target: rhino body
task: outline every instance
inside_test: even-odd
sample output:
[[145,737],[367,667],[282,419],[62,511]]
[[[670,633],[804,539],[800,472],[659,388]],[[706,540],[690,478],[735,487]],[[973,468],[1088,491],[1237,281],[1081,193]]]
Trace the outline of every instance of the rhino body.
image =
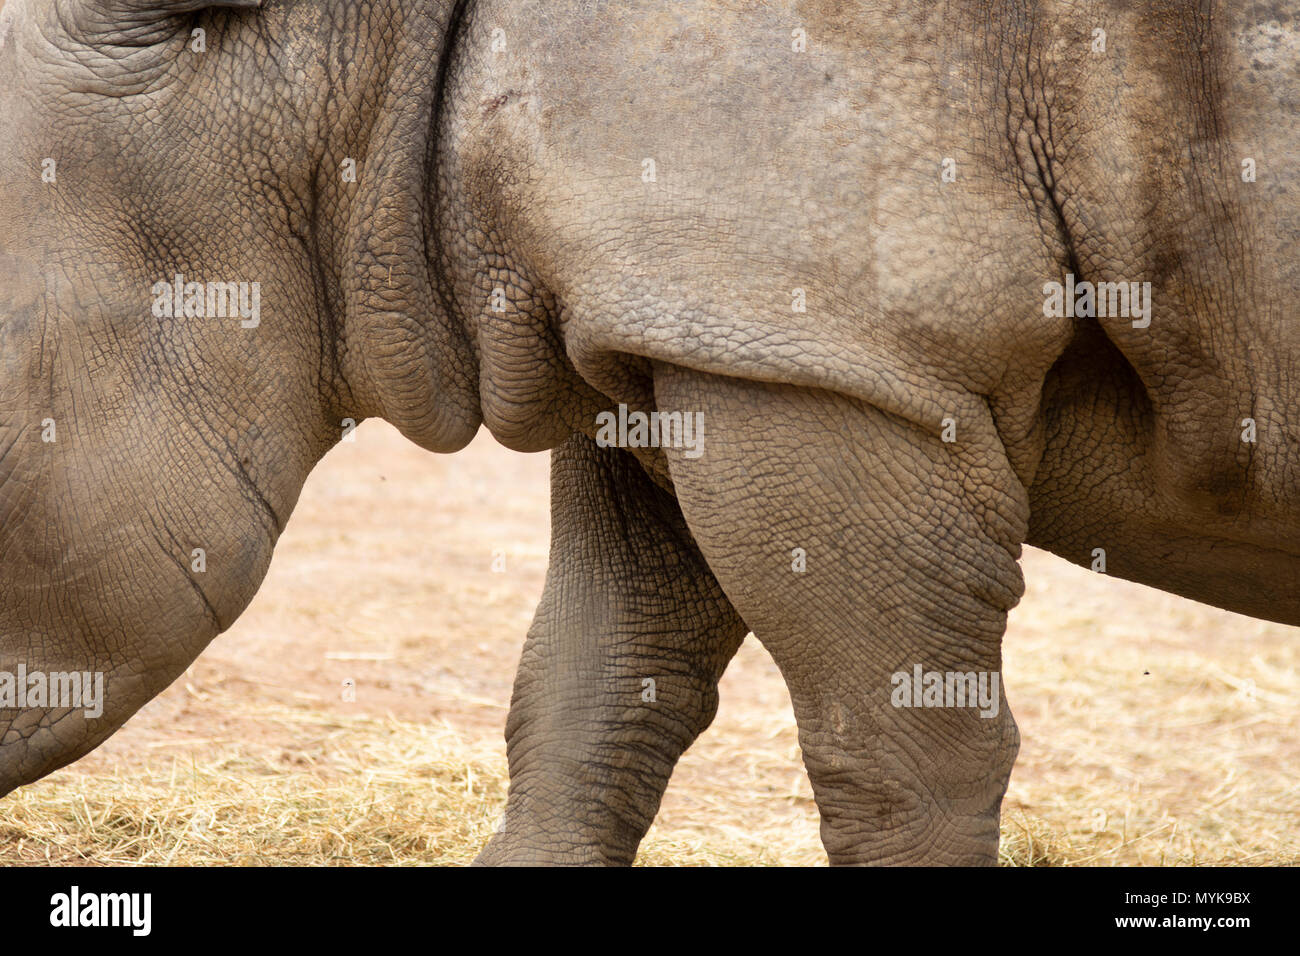
[[1292,4],[1113,0],[585,2],[581,0],[225,0],[7,0],[0,14],[0,673],[103,674],[102,711],[0,697],[0,794],[38,778],[95,747],[179,674],[251,601],[309,470],[355,422],[382,416],[427,450],[454,452],[484,426],[511,449],[553,452],[553,549],[545,594],[524,648],[508,729],[512,785],[505,826],[484,851],[483,862],[629,862],[653,817],[675,761],[714,716],[719,676],[750,629],[786,676],[832,862],[992,863],[1018,733],[999,680],[1005,618],[1024,590],[1017,558],[1025,542],[1112,574],[1262,618],[1300,625],[1300,192],[1300,37]]

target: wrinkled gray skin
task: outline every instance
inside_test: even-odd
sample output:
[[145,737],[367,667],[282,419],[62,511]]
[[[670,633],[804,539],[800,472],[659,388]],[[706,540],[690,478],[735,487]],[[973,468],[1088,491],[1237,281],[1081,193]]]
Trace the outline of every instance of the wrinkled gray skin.
[[[999,671],[1005,616],[1023,592],[1018,554],[1026,541],[1086,565],[1104,548],[1109,573],[1267,619],[1300,624],[1300,404],[1300,199],[1295,190],[1299,48],[1291,11],[1283,3],[1093,2],[759,2],[286,0],[239,11],[183,0],[7,0],[0,36],[0,668],[105,670],[107,707],[98,721],[68,709],[0,710],[0,794],[84,755],[170,682],[252,599],[306,475],[353,417],[383,416],[424,448],[449,453],[485,426],[512,449],[554,449],[552,567],[519,673],[508,731],[512,784],[507,818],[483,862],[628,862],[651,821],[675,760],[713,718],[719,676],[749,628],[763,641],[788,681],[832,862],[990,863],[996,857],[999,805],[1019,744],[1010,709],[891,707],[894,671]],[[597,447],[595,415],[615,404],[705,413],[704,455]],[[150,286],[179,272],[197,281],[261,281],[261,325],[247,330],[234,318],[154,318]],[[1044,317],[1043,284],[1070,272],[1083,279],[1152,282],[1153,320]],[[206,28],[208,53],[189,51],[192,27]],[[57,159],[57,183],[40,181],[44,157]],[[1242,182],[1242,158],[1255,158],[1259,181]],[[1242,442],[1242,419],[1256,420],[1258,441]],[[56,420],[57,442],[41,442],[43,420]]]

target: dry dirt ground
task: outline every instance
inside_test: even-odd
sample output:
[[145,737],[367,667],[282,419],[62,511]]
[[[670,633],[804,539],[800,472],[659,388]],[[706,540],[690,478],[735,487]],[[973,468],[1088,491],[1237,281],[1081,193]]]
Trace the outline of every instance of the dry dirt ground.
[[[461,863],[470,861],[499,818],[505,792],[503,728],[517,655],[543,582],[548,542],[547,456],[510,453],[484,435],[456,457],[427,455],[381,422],[367,422],[313,472],[280,544],[269,575],[251,608],[175,684],[90,757],[0,801],[0,863]],[[1031,550],[1024,560],[1029,592],[1010,620],[1003,679],[1024,740],[1003,813],[1005,864],[1296,863],[1300,817],[1299,634],[1092,573]],[[751,636],[725,676],[719,718],[681,762],[639,861],[660,864],[821,864],[817,822],[784,686],[771,660]],[[355,684],[355,702],[343,700],[345,680]]]

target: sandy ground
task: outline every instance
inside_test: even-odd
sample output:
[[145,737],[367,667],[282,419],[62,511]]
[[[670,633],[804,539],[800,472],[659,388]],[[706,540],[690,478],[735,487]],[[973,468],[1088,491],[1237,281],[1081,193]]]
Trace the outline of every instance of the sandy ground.
[[[382,422],[368,422],[329,455],[310,478],[259,595],[234,628],[216,640],[184,676],[93,755],[25,791],[34,814],[42,794],[69,793],[110,778],[119,789],[215,752],[277,753],[275,773],[314,772],[315,753],[292,720],[267,717],[292,713],[308,723],[369,717],[437,728],[499,782],[485,793],[466,782],[464,799],[486,817],[499,812],[504,755],[503,729],[518,651],[543,584],[548,543],[547,456],[512,454],[484,435],[456,457],[425,454]],[[1295,629],[1250,620],[1082,570],[1032,550],[1023,561],[1030,590],[1009,625],[1004,680],[1024,741],[1003,814],[1005,841],[1020,863],[1294,862],[1300,811],[1298,680],[1300,636]],[[786,689],[771,660],[751,636],[724,678],[720,713],[713,727],[681,761],[649,841],[656,862],[823,863],[816,813],[802,768]],[[28,820],[28,846],[0,845],[0,862],[32,853]],[[468,859],[482,834],[476,829],[463,847],[438,861]],[[342,700],[347,680],[355,682],[355,703]],[[505,572],[491,569],[496,552],[504,553]],[[346,728],[329,738],[346,751]]]

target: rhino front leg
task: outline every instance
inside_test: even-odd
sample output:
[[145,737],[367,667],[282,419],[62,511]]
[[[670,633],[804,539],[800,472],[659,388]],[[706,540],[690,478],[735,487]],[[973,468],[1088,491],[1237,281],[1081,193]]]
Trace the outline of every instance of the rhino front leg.
[[[822,838],[832,863],[921,864],[991,864],[996,861],[1000,804],[1018,748],[1018,732],[1000,688],[1001,642],[1007,613],[1024,591],[1018,561],[1027,518],[1027,496],[1009,465],[983,397],[969,394],[933,395],[953,410],[959,441],[944,443],[939,420],[931,430],[844,395],[780,385],[770,385],[661,367],[655,372],[658,408],[703,413],[705,442],[697,459],[673,450],[669,456],[674,485],[690,529],[727,595],[780,666],[791,692],[804,756],[822,818]],[[976,682],[964,707],[943,694],[902,701],[903,684],[911,691],[917,668],[925,674],[959,674]],[[795,549],[806,551],[806,571],[800,565]]]
[[546,587],[522,655],[506,731],[511,782],[504,824],[479,857],[478,863],[628,864],[634,859],[639,842],[652,822],[677,759],[712,720],[718,704],[717,682],[747,632],[696,548],[673,496],[654,483],[632,456],[577,435],[552,453],[552,546]]

